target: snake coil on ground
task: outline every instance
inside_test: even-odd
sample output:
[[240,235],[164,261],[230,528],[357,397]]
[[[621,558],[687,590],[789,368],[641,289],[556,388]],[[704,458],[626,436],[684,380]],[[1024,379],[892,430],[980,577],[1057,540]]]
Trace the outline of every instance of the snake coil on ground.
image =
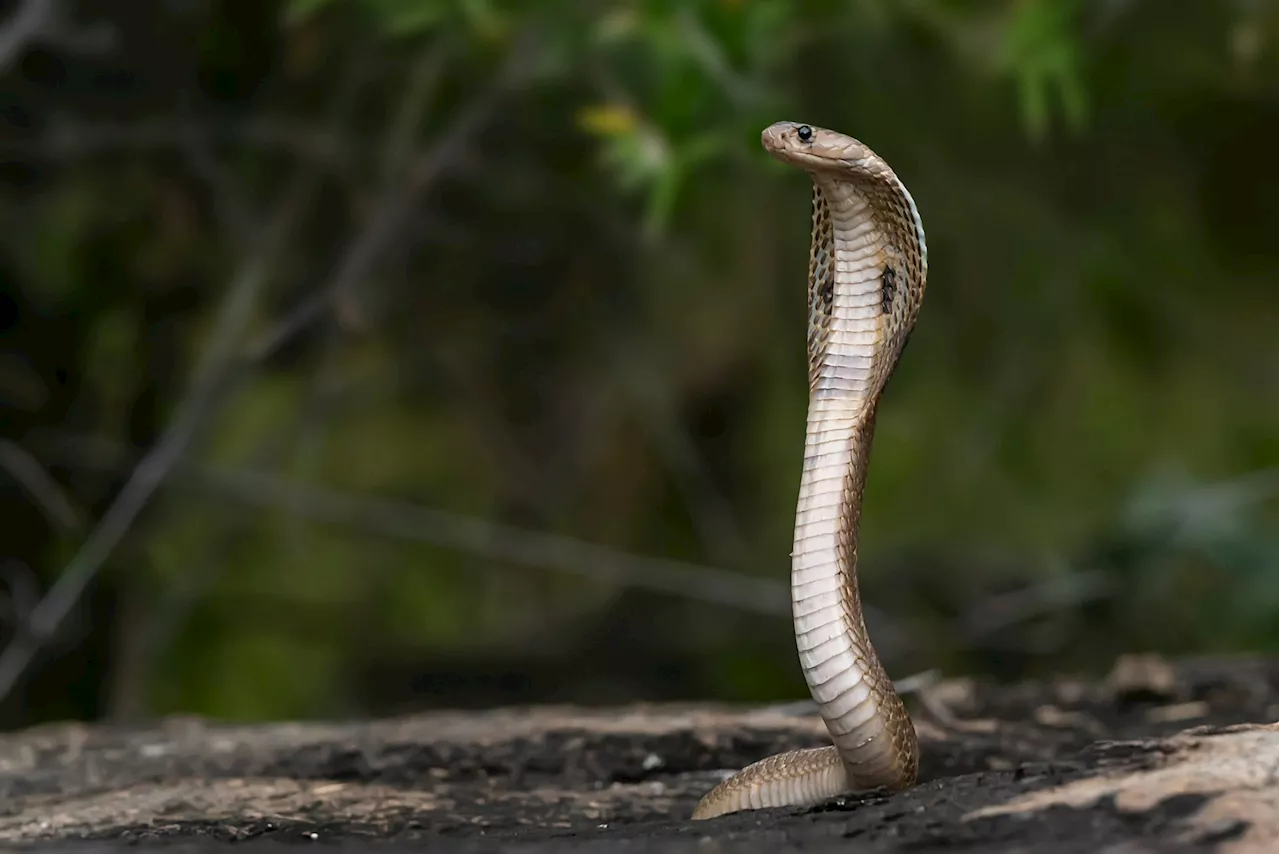
[[810,392],[804,461],[796,518],[791,573],[794,627],[800,662],[812,696],[832,738],[832,746],[781,753],[756,762],[719,784],[700,801],[692,818],[703,819],[745,809],[810,805],[847,792],[878,789],[903,790],[916,782],[919,743],[911,720],[876,654],[864,624],[856,572],[860,510],[879,397],[900,356],[924,298],[928,253],[920,217],[911,195],[886,162],[859,141],[828,129],[782,121],[764,130],[761,143],[774,158],[807,171],[813,182],[812,229],[809,269],[808,367]]

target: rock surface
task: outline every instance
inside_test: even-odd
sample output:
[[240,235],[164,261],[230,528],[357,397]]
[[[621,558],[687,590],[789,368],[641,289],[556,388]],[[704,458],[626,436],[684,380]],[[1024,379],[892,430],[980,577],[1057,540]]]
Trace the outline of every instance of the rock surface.
[[896,796],[853,796],[811,809],[748,812],[696,824],[687,818],[698,798],[727,772],[781,749],[827,743],[822,723],[805,706],[746,711],[703,705],[590,709],[549,707],[476,713],[433,713],[391,720],[346,723],[227,726],[191,719],[170,719],[151,727],[53,725],[0,736],[0,845],[104,854],[137,845],[187,851],[220,849],[234,842],[239,850],[293,850],[298,843],[323,843],[326,850],[467,852],[500,851],[881,852],[885,851],[1076,852],[1119,854],[1160,851],[1275,852],[1278,844],[1277,660],[1196,660],[1172,665],[1151,657],[1128,657],[1101,683],[1066,680],[999,686],[964,680],[945,680],[908,698],[922,742],[921,784]]

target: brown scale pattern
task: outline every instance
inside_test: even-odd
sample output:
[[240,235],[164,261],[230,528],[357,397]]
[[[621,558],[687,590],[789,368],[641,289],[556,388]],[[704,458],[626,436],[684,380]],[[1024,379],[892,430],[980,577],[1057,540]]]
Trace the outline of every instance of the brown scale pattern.
[[809,311],[807,344],[810,393],[816,388],[822,361],[827,349],[834,298],[835,261],[834,236],[828,203],[821,189],[815,184],[813,188],[812,211],[812,235],[809,262]]

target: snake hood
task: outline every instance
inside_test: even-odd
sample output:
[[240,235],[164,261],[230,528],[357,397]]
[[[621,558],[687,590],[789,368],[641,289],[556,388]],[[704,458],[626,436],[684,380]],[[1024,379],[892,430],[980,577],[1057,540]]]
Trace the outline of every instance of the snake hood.
[[828,181],[848,181],[852,178],[867,183],[882,183],[905,201],[907,217],[914,226],[920,254],[920,278],[927,276],[927,245],[922,221],[913,197],[886,162],[861,141],[837,131],[799,122],[779,121],[765,128],[761,136],[762,147],[777,160],[810,173],[819,189]]

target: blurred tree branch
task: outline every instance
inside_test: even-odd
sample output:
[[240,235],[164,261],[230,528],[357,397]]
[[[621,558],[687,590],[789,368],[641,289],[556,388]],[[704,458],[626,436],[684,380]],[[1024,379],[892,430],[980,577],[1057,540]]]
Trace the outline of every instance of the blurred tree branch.
[[126,483],[76,553],[0,654],[0,699],[9,694],[43,646],[50,642],[104,563],[127,534],[137,518],[214,411],[240,363],[243,340],[253,320],[258,299],[305,213],[316,186],[316,170],[299,166],[271,216],[259,231],[243,220],[247,214],[238,202],[222,206],[230,214],[226,226],[235,239],[252,241],[237,273],[233,276],[215,316],[208,344],[195,368],[187,391],[177,404],[170,425],[151,450],[136,465]]
[[[315,187],[316,171],[299,166],[296,178],[246,261],[229,285],[212,330],[209,345],[196,368],[190,388],[178,405],[171,424],[157,444],[137,465],[121,491],[71,562],[65,567],[42,600],[31,611],[27,621],[0,655],[0,699],[11,691],[41,647],[47,643],[158,488],[181,458],[199,429],[212,414],[216,400],[231,380],[269,355],[281,342],[315,317],[331,300],[340,300],[366,277],[431,184],[497,105],[502,94],[523,78],[538,42],[529,36],[512,51],[508,61],[490,86],[469,104],[445,138],[409,162],[402,181],[391,181],[364,226],[342,255],[342,261],[315,299],[287,317],[265,336],[265,345],[251,346],[246,360],[243,340],[252,320],[258,298],[298,222]],[[232,205],[229,227],[242,240],[254,232],[238,205]],[[403,132],[403,119],[396,129]]]
[[85,526],[84,515],[61,486],[40,464],[32,455],[19,445],[8,440],[0,439],[0,469],[4,469],[17,482],[23,486],[51,523],[64,534],[79,534]]
[[[262,471],[215,468],[184,462],[174,470],[183,480],[244,505],[270,509],[391,538],[427,542],[525,566],[567,572],[587,578],[774,616],[790,616],[790,593],[786,584],[696,563],[642,556],[562,535],[526,530],[474,517],[287,480]],[[52,453],[74,465],[111,470],[130,465],[128,449],[106,439],[80,438],[54,442]]]
[[[397,180],[388,180],[360,235],[343,256],[341,263],[327,283],[251,343],[246,354],[247,361],[258,362],[266,358],[327,310],[336,310],[340,316],[351,318],[360,315],[351,300],[354,289],[364,282],[374,264],[415,211],[422,196],[440,175],[461,154],[513,88],[525,82],[540,45],[538,34],[532,31],[524,34],[511,49],[505,62],[488,85],[470,101],[442,137],[410,159]],[[400,110],[389,139],[393,149],[405,146],[399,140],[412,124],[412,111],[407,106]],[[433,65],[429,56],[418,66],[417,85],[408,86],[405,94],[412,94],[430,78]]]
[[52,42],[78,52],[101,52],[110,46],[114,40],[108,27],[102,26],[89,28],[71,27],[63,18],[64,11],[57,0],[21,0],[20,4],[7,21],[0,25],[0,73],[7,71],[19,58],[25,49],[36,42]]
[[57,119],[36,139],[6,139],[0,142],[0,154],[54,161],[100,154],[185,148],[194,140],[209,143],[233,143],[271,152],[281,152],[313,166],[341,172],[364,160],[376,158],[379,153],[360,138],[339,128],[308,124],[282,116],[253,116],[239,122],[222,120],[159,118],[122,122]]
[[55,16],[55,0],[22,0],[21,4],[9,19],[0,26],[0,72],[5,71],[17,58],[23,49],[32,41],[43,34],[53,21]]
[[270,274],[270,270],[304,206],[309,182],[298,180],[280,204],[257,251],[246,261],[229,285],[210,337],[210,344],[196,368],[190,389],[177,407],[171,426],[151,451],[140,461],[122,490],[78,552],[30,614],[26,626],[0,654],[0,698],[10,693],[41,646],[51,639],[96,573],[125,535],[211,413],[230,370],[234,367],[239,343],[252,318],[257,299]]

